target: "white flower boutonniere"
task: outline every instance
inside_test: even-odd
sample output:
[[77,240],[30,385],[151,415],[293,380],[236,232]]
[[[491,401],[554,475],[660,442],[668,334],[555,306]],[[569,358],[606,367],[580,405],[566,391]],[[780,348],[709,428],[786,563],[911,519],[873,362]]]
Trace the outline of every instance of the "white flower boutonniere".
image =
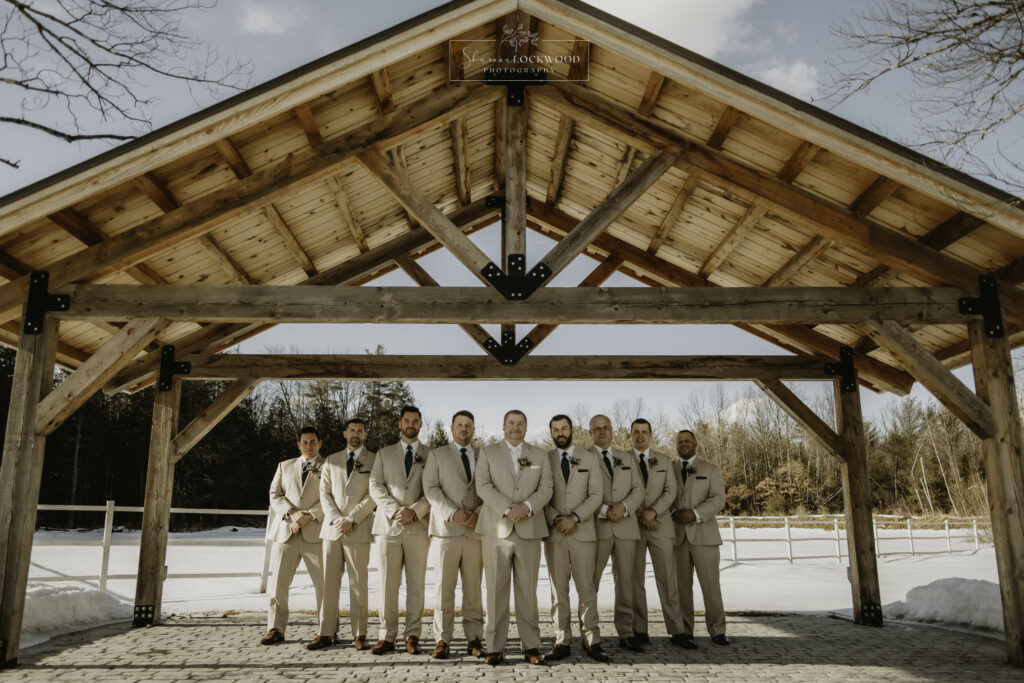
[[648,464],[650,467],[654,467],[658,464],[658,460],[657,457],[653,456],[649,456],[648,459]]
[[578,466],[580,463],[580,458],[574,456],[569,459],[570,465],[574,467]]
[[318,457],[311,461],[303,464],[303,467],[306,472],[310,474],[319,474],[323,464],[323,461]]
[[525,456],[522,456],[517,459],[517,463],[520,468],[529,467],[533,465],[529,458]]

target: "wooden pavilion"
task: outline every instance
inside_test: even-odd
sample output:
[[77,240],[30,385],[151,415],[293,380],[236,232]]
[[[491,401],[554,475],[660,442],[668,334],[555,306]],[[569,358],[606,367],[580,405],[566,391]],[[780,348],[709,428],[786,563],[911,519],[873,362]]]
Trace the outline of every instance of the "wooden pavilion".
[[[0,341],[18,348],[0,479],[0,661],[16,663],[46,437],[95,391],[133,391],[156,383],[135,610],[137,626],[159,621],[173,465],[263,378],[526,379],[697,379],[754,381],[842,463],[855,620],[882,625],[859,387],[904,394],[918,380],[982,439],[1010,662],[1024,665],[1024,446],[1009,350],[1024,337],[1024,215],[1018,199],[574,0],[460,0],[446,5],[0,200]],[[459,324],[485,351],[477,356],[251,356],[219,352],[279,322],[405,322]],[[560,323],[728,323],[775,344],[790,355],[729,357],[531,356],[531,352]],[[196,420],[178,428],[181,381],[228,378],[234,381]],[[441,287],[416,259],[443,247],[480,279],[480,287]],[[832,380],[836,393],[836,429],[803,404],[782,380]],[[577,289],[545,285],[581,253],[597,262]],[[500,224],[502,263],[490,260],[466,235]],[[539,231],[557,243],[527,270],[525,230]],[[399,267],[421,287],[369,287],[367,282]],[[969,361],[974,364],[976,394],[950,372]],[[639,287],[600,287],[616,271],[637,280]],[[74,372],[50,392],[54,363]],[[480,323],[502,324],[500,339],[493,339]],[[517,341],[515,323],[536,325]]]

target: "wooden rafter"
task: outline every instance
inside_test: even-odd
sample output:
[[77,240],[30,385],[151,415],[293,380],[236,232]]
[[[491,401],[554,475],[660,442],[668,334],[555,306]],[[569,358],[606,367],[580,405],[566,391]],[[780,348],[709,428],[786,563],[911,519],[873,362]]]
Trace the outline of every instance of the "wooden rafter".
[[663,87],[666,79],[664,75],[653,71],[649,77],[642,97],[637,109],[638,113],[644,116],[650,116],[653,111]]
[[494,107],[494,126],[493,169],[495,181],[495,191],[504,192],[505,188],[505,141],[507,128],[506,109],[504,101],[496,101]]
[[565,175],[568,157],[570,151],[574,122],[572,118],[563,114],[560,118],[558,131],[556,136],[554,156],[552,160],[551,170],[545,199],[546,203],[552,206],[557,205]]
[[293,111],[300,125],[306,136],[310,146],[315,147],[323,143],[323,138],[314,115],[308,103],[303,103],[296,106]]
[[721,150],[725,141],[739,117],[740,112],[731,106],[726,106],[718,121],[714,130],[707,141],[707,145],[714,149]]
[[296,262],[308,276],[316,276],[317,270],[311,258],[301,245],[295,235],[273,203],[268,203],[264,209],[264,213],[267,218]]
[[514,107],[505,105],[507,125],[505,141],[505,210],[502,222],[502,267],[508,269],[507,257],[512,254],[525,254],[526,188],[526,152],[529,112],[526,101],[522,106]]
[[623,156],[620,160],[617,169],[616,176],[612,184],[612,188],[618,187],[625,180],[629,173],[633,163],[638,153],[638,149],[628,145]]
[[335,176],[327,176],[326,182],[336,201],[340,214],[342,223],[347,231],[352,237],[360,252],[368,251],[369,247],[365,233],[361,228],[351,207],[351,201],[339,178]]
[[252,172],[245,160],[236,147],[229,138],[222,138],[214,143],[215,147],[225,161],[238,179],[248,177]]
[[578,81],[583,80],[589,69],[589,55],[590,43],[582,38],[575,37],[571,54],[572,59],[567,77],[568,81]]
[[472,202],[468,141],[468,128],[465,118],[461,118],[450,123],[450,133],[452,141],[453,159],[453,166],[456,188],[456,193],[460,204],[464,206]]
[[792,183],[803,171],[820,149],[811,143],[804,141],[790,157],[776,176],[781,180],[788,183]]
[[241,378],[234,381],[208,406],[185,427],[172,438],[170,449],[170,459],[173,464],[185,455],[208,433],[259,384],[260,380],[253,378]]
[[379,112],[382,114],[389,114],[395,110],[395,105],[392,94],[387,69],[386,67],[375,71],[370,74],[370,80]]
[[[405,174],[409,173],[405,154],[402,146],[399,145],[388,150],[387,157],[393,166]],[[403,206],[400,207],[405,217],[406,221],[410,229],[414,229],[418,228],[420,224],[416,217]]]
[[798,252],[777,271],[770,276],[762,285],[766,287],[784,285],[805,267],[814,261],[827,251],[832,246],[833,241],[817,234]]
[[15,257],[4,251],[0,251],[0,275],[9,280],[14,280],[32,272],[32,268]]
[[248,285],[256,283],[244,269],[212,235],[204,234],[197,238],[198,242],[229,278],[238,284]]
[[841,460],[845,459],[842,450],[842,446],[838,434],[794,393],[777,378],[770,378],[754,381],[780,408],[799,424],[807,430],[808,434],[818,442],[827,452]]
[[850,210],[855,216],[863,217],[869,214],[898,189],[899,183],[884,176],[879,176],[869,187],[864,190],[850,206]]
[[716,271],[754,228],[766,212],[766,207],[756,202],[749,206],[747,210],[728,232],[702,264],[698,274],[704,276],[709,276]]
[[134,183],[139,190],[162,210],[166,213],[175,210],[180,204],[162,181],[151,172],[141,175],[134,179]]
[[647,250],[652,254],[656,254],[679,218],[686,204],[693,195],[699,184],[699,178],[697,174],[692,174],[686,180],[682,188],[675,198],[672,205],[653,236]]
[[[89,221],[84,215],[69,207],[48,217],[48,218],[84,244],[90,247],[101,244],[109,238]],[[166,280],[144,263],[140,262],[126,269],[126,273],[142,284],[165,284]]]

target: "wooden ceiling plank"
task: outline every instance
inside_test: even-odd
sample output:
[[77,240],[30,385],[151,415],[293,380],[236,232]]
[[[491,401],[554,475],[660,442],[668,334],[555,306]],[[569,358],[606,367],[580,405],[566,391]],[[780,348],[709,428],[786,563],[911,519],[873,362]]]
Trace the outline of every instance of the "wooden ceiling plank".
[[216,149],[234,173],[238,179],[248,177],[252,172],[248,165],[236,147],[229,138],[223,138],[213,143]]
[[833,241],[817,234],[797,253],[761,285],[766,287],[783,285],[787,283],[800,271],[823,254],[833,245]]
[[[49,216],[51,220],[87,246],[93,246],[101,243],[107,239],[105,234],[97,228],[84,216],[70,207]],[[142,284],[164,284],[168,282],[154,270],[141,261],[139,263],[127,268],[126,273]]]
[[374,92],[378,109],[381,114],[388,114],[396,110],[391,90],[387,67],[371,72],[370,77],[371,85]]
[[461,118],[450,123],[450,132],[452,143],[456,192],[460,205],[465,206],[472,202],[471,192],[471,181],[468,151],[468,127],[465,119]]
[[867,187],[850,206],[850,210],[855,216],[863,217],[869,214],[898,189],[899,183],[884,176],[880,176]]
[[682,188],[675,198],[668,212],[652,238],[647,251],[652,254],[656,254],[666,239],[669,233],[678,220],[687,203],[699,185],[699,175],[691,174],[686,180]]
[[650,116],[652,113],[665,83],[666,77],[658,72],[652,71],[649,77],[642,97],[637,109],[640,114],[644,116]]
[[719,119],[714,130],[706,143],[710,147],[717,150],[721,150],[728,136],[739,117],[740,112],[731,106],[726,107]]
[[303,103],[296,106],[293,111],[301,127],[304,132],[311,147],[316,147],[323,143],[323,138],[314,115],[308,103]]
[[179,203],[163,182],[156,177],[151,171],[138,177],[133,181],[137,188],[159,207],[163,211],[167,213],[178,208]]
[[364,232],[359,225],[354,213],[351,208],[351,201],[340,180],[335,176],[329,176],[325,181],[335,197],[337,205],[341,215],[342,222],[352,237],[360,252],[365,252],[370,249]]
[[242,285],[255,285],[254,281],[236,260],[209,234],[203,234],[197,238],[199,243],[214,260],[223,271],[236,283]]
[[800,145],[787,161],[783,168],[778,172],[777,177],[783,181],[791,184],[803,171],[821,148],[809,142],[804,141]]
[[573,119],[563,113],[560,117],[558,132],[556,136],[555,149],[545,200],[547,204],[553,206],[557,205],[565,175],[568,158],[571,147],[572,134],[575,125]]
[[703,263],[699,271],[702,276],[709,276],[719,268],[741,242],[754,228],[766,212],[766,207],[756,202],[749,206],[747,210],[739,220],[729,231]]
[[317,274],[317,270],[313,262],[273,203],[268,203],[264,209],[264,214],[280,237],[286,248],[307,276],[313,276]]

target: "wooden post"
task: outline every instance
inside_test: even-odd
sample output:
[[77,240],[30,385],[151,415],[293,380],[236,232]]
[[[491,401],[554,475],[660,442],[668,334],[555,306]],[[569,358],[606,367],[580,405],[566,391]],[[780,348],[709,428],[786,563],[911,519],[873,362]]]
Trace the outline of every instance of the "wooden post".
[[36,415],[40,398],[52,389],[58,327],[57,321],[47,317],[40,334],[28,334],[23,330],[19,337],[0,475],[0,613],[0,667],[17,666],[30,556],[36,519],[46,438],[36,434]]
[[850,565],[850,579],[852,586],[854,620],[857,624],[877,626],[882,626],[881,599],[874,542],[864,429],[859,391],[844,392],[837,381],[835,385],[835,398],[838,430],[845,459],[841,465]]
[[1020,414],[1008,341],[1005,337],[989,338],[985,335],[983,320],[968,323],[977,394],[990,406],[993,425],[993,436],[982,441],[990,512],[1002,601],[1008,662],[1024,667],[1024,504],[1024,482],[1022,478],[1022,460],[1024,453]]
[[181,392],[181,380],[175,377],[170,391],[155,391],[148,466],[135,600],[133,626],[146,626],[159,623],[163,582],[165,574],[165,563],[173,481],[172,439],[176,436]]

